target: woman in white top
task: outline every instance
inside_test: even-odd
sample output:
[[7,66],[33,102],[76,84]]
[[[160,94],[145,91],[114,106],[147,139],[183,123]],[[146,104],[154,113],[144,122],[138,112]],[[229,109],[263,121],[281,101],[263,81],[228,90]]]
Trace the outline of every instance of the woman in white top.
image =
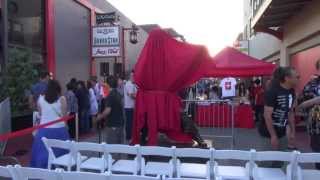
[[[38,109],[40,113],[40,124],[44,124],[60,119],[66,115],[67,107],[66,98],[63,96],[61,96],[61,87],[58,81],[54,80],[50,80],[48,83],[48,87],[46,92],[44,96],[40,96],[38,100]],[[69,138],[68,130],[67,130],[65,122],[60,122],[38,130],[34,138],[32,149],[32,156],[30,166],[38,168],[47,168],[48,158],[48,153],[41,139],[43,136],[49,139],[53,139],[68,140]],[[60,156],[68,152],[64,151],[66,150],[56,149],[54,152],[56,156]]]
[[96,121],[96,117],[98,113],[98,103],[96,95],[95,95],[93,83],[89,80],[88,82],[87,80],[87,88],[89,91],[89,95],[90,109],[90,113],[91,117],[90,128],[93,125],[95,128]]

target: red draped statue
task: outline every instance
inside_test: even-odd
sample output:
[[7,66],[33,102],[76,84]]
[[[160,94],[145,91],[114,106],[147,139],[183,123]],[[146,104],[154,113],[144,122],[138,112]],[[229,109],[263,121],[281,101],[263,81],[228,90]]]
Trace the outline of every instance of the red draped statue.
[[181,100],[178,95],[179,91],[189,86],[199,79],[204,76],[207,67],[210,62],[210,58],[205,47],[201,46],[193,45],[177,41],[164,31],[160,29],[156,29],[150,33],[149,37],[141,53],[138,61],[135,67],[135,73],[134,78],[138,88],[136,99],[135,113],[133,126],[132,143],[136,144],[140,143],[140,133],[145,124],[148,129],[148,145],[157,145],[158,136],[158,132],[166,133],[169,137],[176,140],[183,139],[192,139],[188,136],[184,135],[181,130],[180,116],[181,108]]

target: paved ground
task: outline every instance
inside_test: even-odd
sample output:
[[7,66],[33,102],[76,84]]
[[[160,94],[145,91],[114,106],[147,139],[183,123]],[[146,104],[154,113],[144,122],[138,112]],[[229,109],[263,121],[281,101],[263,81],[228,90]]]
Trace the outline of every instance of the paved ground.
[[[246,150],[255,149],[258,151],[263,150],[261,143],[263,139],[258,133],[256,129],[234,129],[234,145],[233,149]],[[230,137],[220,137],[223,136],[231,136],[232,133],[230,129],[223,130],[219,129],[207,128],[200,128],[200,133],[204,138],[207,143],[210,147],[214,147],[216,149],[231,149],[232,141]],[[302,152],[311,152],[309,145],[309,140],[308,136],[305,131],[298,131],[296,137],[297,135],[297,148]],[[83,141],[99,142],[99,137],[97,133],[95,136],[90,137],[80,140]],[[103,140],[104,132],[102,131],[101,135]]]

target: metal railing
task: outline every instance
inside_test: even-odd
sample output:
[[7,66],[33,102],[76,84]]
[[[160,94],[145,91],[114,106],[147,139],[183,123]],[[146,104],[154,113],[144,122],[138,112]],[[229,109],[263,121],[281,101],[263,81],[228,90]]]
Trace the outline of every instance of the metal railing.
[[253,17],[252,15],[253,19],[257,13],[258,12],[260,8],[263,4],[265,0],[252,0],[252,5],[251,3],[252,7],[252,11],[253,15],[252,13]]
[[200,133],[202,137],[212,139],[213,141],[218,138],[225,138],[231,140],[231,149],[233,149],[235,142],[235,113],[234,109],[235,105],[229,100],[183,100],[187,108],[188,114],[191,115],[193,120],[197,125],[200,129]]

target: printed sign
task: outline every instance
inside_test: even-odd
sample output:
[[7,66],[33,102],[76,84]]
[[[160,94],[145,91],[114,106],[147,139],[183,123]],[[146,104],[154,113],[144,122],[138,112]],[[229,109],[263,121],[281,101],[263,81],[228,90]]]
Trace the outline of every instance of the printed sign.
[[115,22],[117,17],[116,18],[116,13],[114,12],[112,12],[110,13],[96,14],[96,20],[97,24],[108,23],[110,23]]
[[95,57],[114,57],[121,56],[121,51],[120,47],[93,47],[92,52],[92,56]]
[[118,26],[100,26],[96,27],[93,27],[92,34],[92,56],[95,57],[110,57],[121,56],[120,39],[120,27]]

